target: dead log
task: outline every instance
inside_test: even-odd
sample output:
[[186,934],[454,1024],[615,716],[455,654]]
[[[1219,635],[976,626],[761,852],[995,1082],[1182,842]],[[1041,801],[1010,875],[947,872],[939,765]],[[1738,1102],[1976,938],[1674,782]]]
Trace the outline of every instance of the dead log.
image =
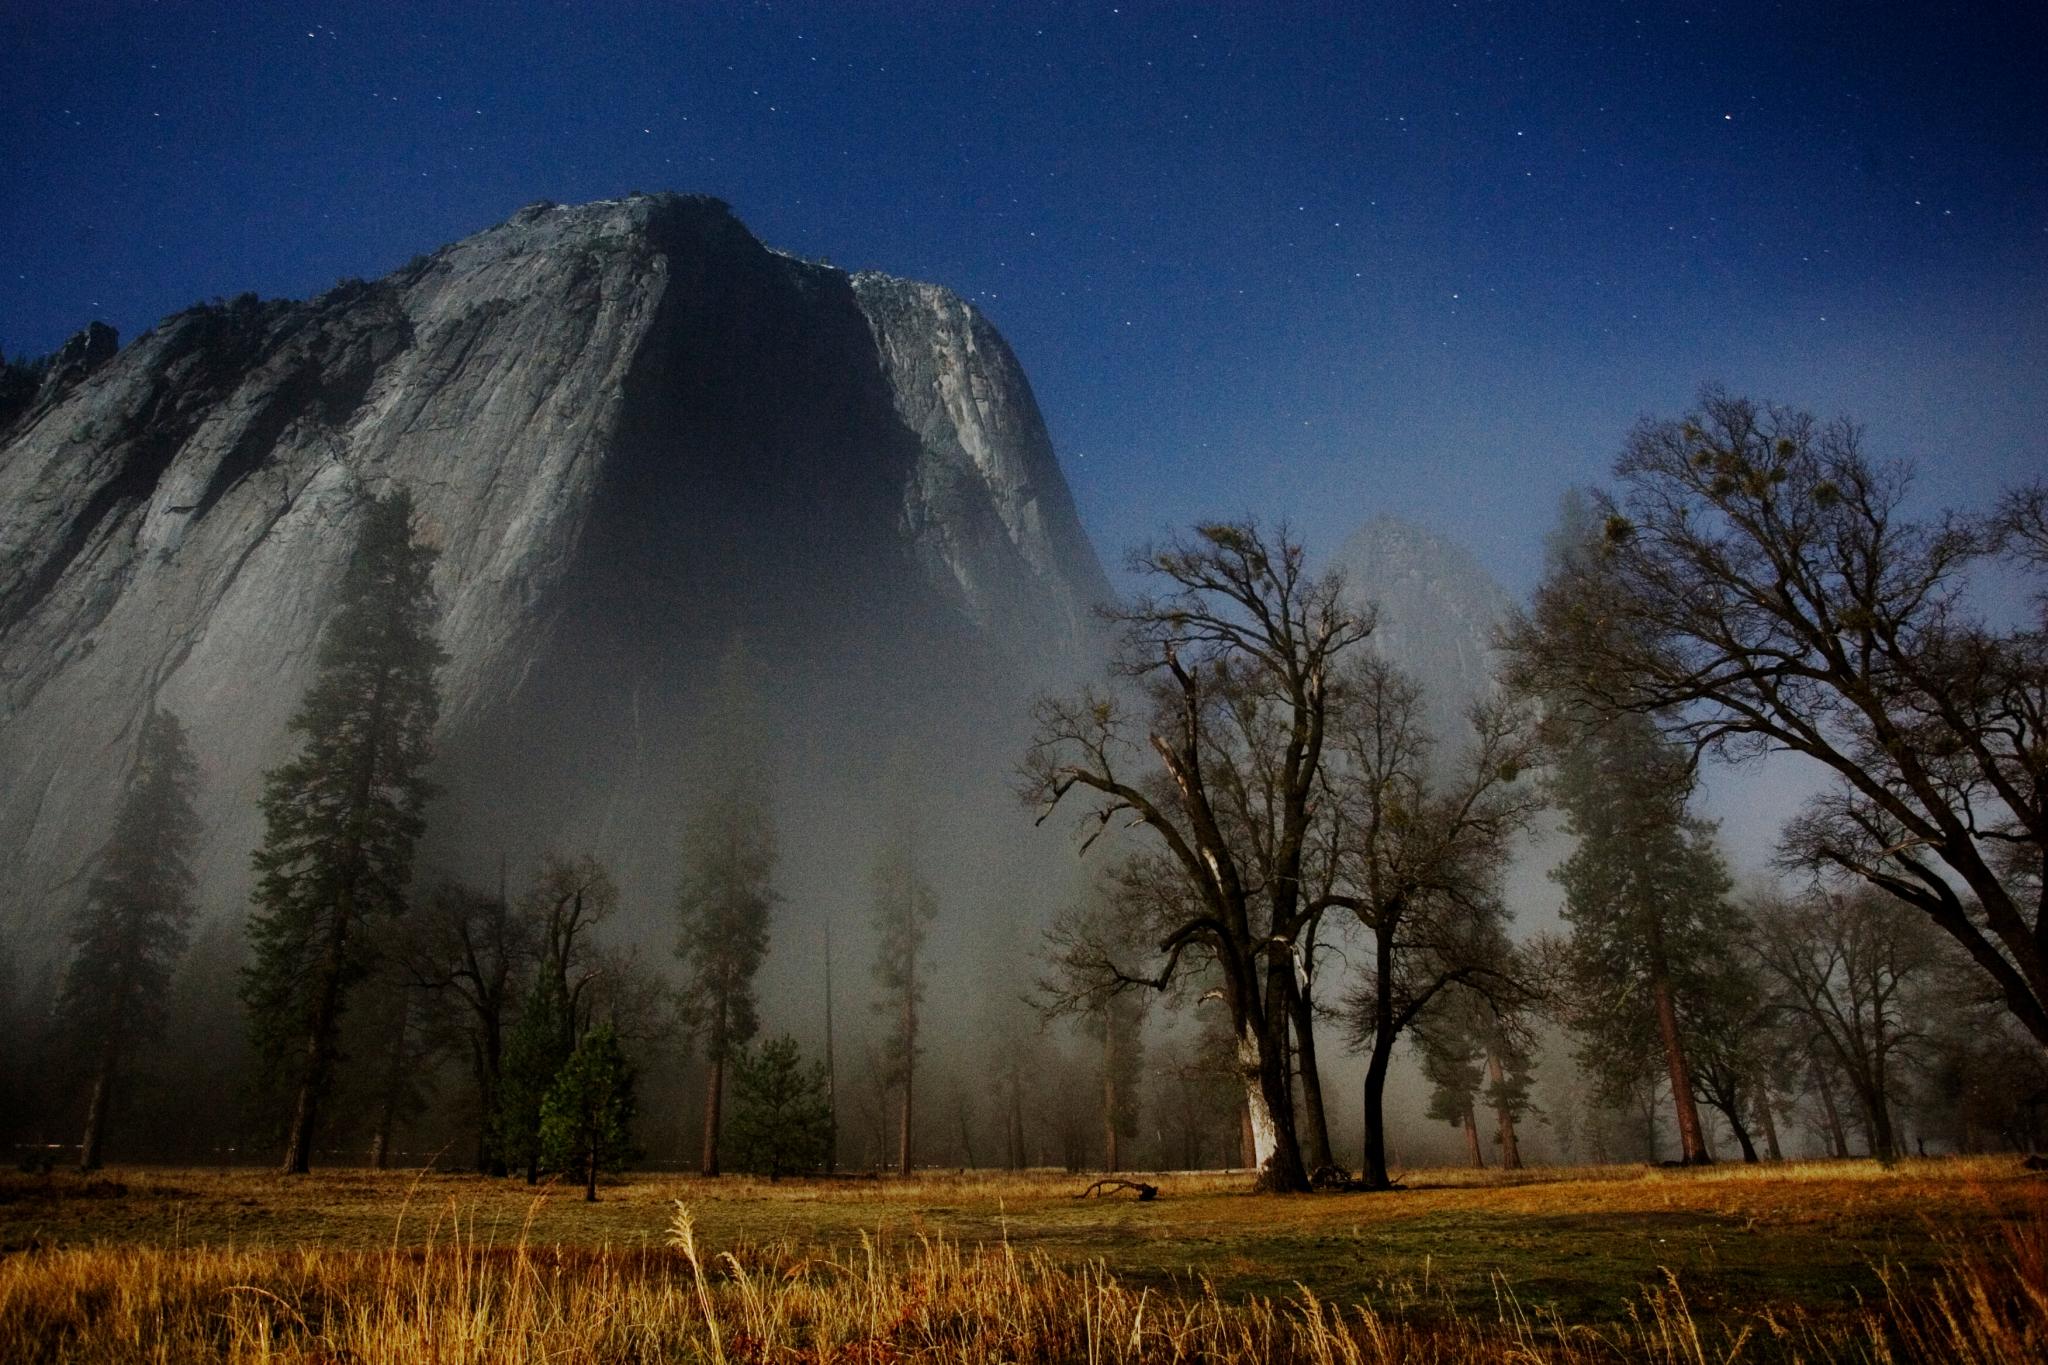
[[1157,1199],[1159,1188],[1148,1183],[1117,1179],[1101,1179],[1073,1197],[1079,1199],[1100,1193],[1105,1196],[1127,1189],[1135,1192],[1137,1202],[1147,1202]]

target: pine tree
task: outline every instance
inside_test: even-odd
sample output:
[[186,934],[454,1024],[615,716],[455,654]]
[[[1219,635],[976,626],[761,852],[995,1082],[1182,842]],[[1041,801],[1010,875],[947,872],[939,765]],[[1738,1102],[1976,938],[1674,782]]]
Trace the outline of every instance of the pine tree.
[[565,1040],[563,1005],[551,983],[544,976],[535,983],[522,1003],[504,1048],[496,1117],[496,1149],[508,1167],[523,1167],[528,1185],[537,1181],[542,1155],[541,1128],[544,1101],[572,1050]]
[[796,1040],[786,1035],[735,1055],[733,1108],[729,1137],[736,1167],[777,1180],[784,1173],[825,1169],[832,1148],[833,1122],[824,1066],[820,1061],[804,1067]]
[[921,873],[909,831],[900,829],[875,865],[871,914],[878,941],[873,973],[882,993],[874,1007],[888,1022],[883,1051],[883,1083],[900,1090],[898,1173],[908,1177],[913,1167],[914,1078],[919,1049],[919,1010],[925,991],[923,951],[926,937],[937,912],[936,895]]
[[253,861],[258,880],[250,924],[252,959],[242,985],[255,1043],[270,1076],[296,1089],[283,1165],[287,1174],[307,1171],[314,1133],[338,1058],[338,1028],[348,992],[374,961],[378,926],[402,913],[429,787],[425,774],[438,705],[434,674],[445,656],[432,637],[431,551],[414,537],[411,498],[402,490],[368,502],[317,655],[318,672],[289,728],[304,739],[299,755],[268,773],[262,805],[267,834]]
[[619,1169],[634,1156],[629,1134],[635,1108],[635,1077],[610,1023],[592,1029],[554,1079],[542,1104],[540,1130],[542,1160],[553,1169],[578,1172],[585,1180],[585,1202],[595,1202],[598,1172]]
[[1711,997],[1701,973],[1727,949],[1729,877],[1713,841],[1712,827],[1686,813],[1691,781],[1683,759],[1643,718],[1618,718],[1585,728],[1563,748],[1554,789],[1578,846],[1551,875],[1565,890],[1563,916],[1571,927],[1569,970],[1576,988],[1573,1024],[1582,1038],[1578,1058],[1609,1099],[1642,1081],[1660,1053],[1677,1120],[1682,1160],[1689,1165],[1710,1162],[1698,1110],[1685,1020]]
[[684,990],[687,1019],[703,1045],[708,1068],[700,1173],[718,1175],[720,1126],[726,1065],[759,1030],[753,982],[767,952],[770,915],[779,898],[771,884],[777,854],[774,821],[766,796],[759,736],[761,727],[744,652],[736,645],[723,660],[700,774],[708,789],[692,814],[684,834],[684,874],[677,901],[678,953],[689,975]]
[[136,766],[71,936],[74,952],[59,997],[59,1014],[68,1033],[83,1044],[91,1060],[92,1085],[80,1155],[81,1170],[99,1168],[105,1129],[120,1072],[137,1042],[161,1024],[172,970],[186,945],[194,877],[187,860],[200,828],[190,802],[197,769],[178,720],[168,712],[152,711],[143,723]]
[[1432,1086],[1426,1116],[1460,1129],[1466,1143],[1471,1166],[1482,1169],[1486,1164],[1477,1131],[1475,1107],[1484,1083],[1484,1050],[1475,1032],[1478,1017],[1459,994],[1448,1007],[1437,1011],[1415,1027],[1414,1034],[1423,1074]]

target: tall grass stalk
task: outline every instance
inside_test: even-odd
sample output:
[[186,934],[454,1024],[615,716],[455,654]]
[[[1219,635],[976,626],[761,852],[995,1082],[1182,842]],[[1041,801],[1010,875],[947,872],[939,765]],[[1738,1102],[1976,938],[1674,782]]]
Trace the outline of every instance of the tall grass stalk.
[[1125,1283],[1099,1263],[1065,1264],[997,1242],[975,1247],[928,1236],[895,1246],[864,1235],[857,1255],[778,1242],[704,1253],[689,1208],[676,1204],[669,1246],[615,1249],[496,1245],[453,1206],[436,1217],[428,1244],[363,1251],[108,1247],[27,1251],[0,1258],[0,1360],[26,1362],[555,1362],[715,1361],[723,1365],[873,1365],[919,1361],[1254,1362],[1379,1365],[1401,1362],[1664,1362],[1687,1365],[1776,1360],[2035,1362],[2048,1358],[2048,1235],[2038,1218],[2013,1225],[1998,1246],[1956,1249],[1943,1271],[1914,1283],[1892,1272],[1881,1296],[1855,1310],[1821,1315],[1793,1309],[1717,1318],[1697,1317],[1676,1274],[1645,1290],[1623,1322],[1580,1326],[1525,1307],[1499,1282],[1492,1311],[1462,1316],[1427,1296],[1393,1309],[1327,1303],[1304,1286],[1288,1299],[1227,1300],[1203,1282],[1168,1290]]

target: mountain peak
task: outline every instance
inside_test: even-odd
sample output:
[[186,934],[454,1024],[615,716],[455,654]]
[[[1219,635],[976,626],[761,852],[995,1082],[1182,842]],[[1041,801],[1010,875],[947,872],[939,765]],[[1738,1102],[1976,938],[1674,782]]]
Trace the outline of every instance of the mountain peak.
[[1108,595],[1020,364],[986,318],[940,287],[816,265],[768,250],[717,198],[636,194],[569,207],[540,202],[373,282],[349,282],[309,302],[240,300],[178,314],[97,366],[0,437],[0,769],[0,871],[30,907],[76,884],[114,800],[140,720],[155,705],[178,712],[207,761],[208,879],[231,890],[244,880],[260,774],[285,753],[285,721],[309,677],[320,627],[366,496],[404,484],[438,552],[445,786],[492,841],[606,837],[625,844],[678,800],[676,771],[707,659],[736,631],[789,680],[787,725],[851,729],[871,744],[893,732],[994,734],[992,715],[1095,655],[1089,608]]

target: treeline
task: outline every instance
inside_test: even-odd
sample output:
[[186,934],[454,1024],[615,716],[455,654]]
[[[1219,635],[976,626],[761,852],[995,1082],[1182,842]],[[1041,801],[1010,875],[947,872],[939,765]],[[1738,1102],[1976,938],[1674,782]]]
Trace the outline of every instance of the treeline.
[[[2037,1146],[2048,1100],[2048,647],[2048,490],[2014,489],[1989,514],[1929,513],[1912,503],[1910,470],[1866,458],[1857,428],[1708,391],[1687,417],[1641,424],[1616,465],[1617,488],[1568,502],[1533,606],[1504,632],[1505,673],[1455,741],[1427,732],[1418,687],[1373,650],[1374,613],[1335,576],[1313,574],[1301,544],[1252,521],[1206,524],[1137,553],[1131,568],[1155,586],[1113,612],[1119,652],[1104,684],[1040,706],[1026,774],[1041,820],[1065,811],[1110,864],[1101,903],[1060,922],[1047,992],[1056,1007],[1111,1021],[1115,1000],[1156,990],[1216,1003],[1234,1049],[1262,1187],[1392,1184],[1384,1091],[1398,1040],[1413,1040],[1432,1088],[1430,1114],[1462,1127],[1475,1162],[1484,1107],[1504,1161],[1516,1163],[1538,1030],[1560,1027],[1585,1090],[1566,1088],[1556,1136],[1561,1147],[1656,1157],[1662,1108],[1685,1164],[1712,1160],[1712,1116],[1747,1160],[1780,1153],[1779,1118],[1817,1109],[1831,1150],[1898,1154],[1901,1110],[1948,1147]],[[1830,782],[1782,835],[1778,884],[1737,896],[1711,826],[1692,809],[1703,764],[1799,754]],[[1516,842],[1547,807],[1560,813],[1573,850],[1556,869],[1566,932],[1517,945],[1503,885]],[[1365,1053],[1363,1168],[1355,1179],[1335,1163],[1316,1035],[1331,1020]],[[2033,619],[1997,620],[1980,603],[2016,581],[2034,587]]]
[[[825,1047],[808,1057],[788,1034],[764,1038],[755,988],[780,900],[767,731],[755,666],[737,645],[721,661],[690,768],[696,797],[679,832],[672,955],[647,956],[607,934],[622,897],[608,870],[588,853],[544,852],[482,886],[415,870],[432,795],[430,741],[439,711],[431,552],[419,539],[410,498],[402,490],[361,505],[356,538],[320,640],[315,678],[289,724],[297,752],[266,776],[248,916],[199,917],[190,855],[201,831],[192,805],[198,769],[176,716],[155,710],[143,721],[123,802],[70,928],[69,954],[44,977],[27,979],[0,960],[0,1009],[10,1040],[0,1071],[0,1118],[26,1162],[99,1166],[106,1156],[249,1161],[274,1151],[288,1174],[326,1158],[386,1165],[400,1142],[512,1178],[575,1177],[594,1198],[597,1174],[643,1156],[650,1131],[664,1161],[690,1153],[707,1176],[728,1168],[774,1175],[887,1164],[906,1172],[921,1159],[1086,1165],[1091,1125],[1071,1121],[1094,1086],[1090,1057],[1040,1037],[1017,983],[990,983],[982,1032],[1003,1059],[996,1093],[967,1075],[926,1065],[930,930],[939,910],[915,820],[898,818],[880,833],[863,891],[874,954],[866,966],[873,1028],[855,1028],[849,1075],[836,1075],[827,978]],[[1234,1160],[1190,1118],[1177,1148],[1199,1159]],[[681,1132],[684,1111],[702,1117],[696,1134]],[[652,1072],[658,1103],[643,1103]]]
[[[481,885],[417,872],[438,703],[431,564],[403,492],[367,501],[286,761],[267,776],[251,913],[193,924],[194,765],[176,718],[157,711],[143,724],[125,800],[72,923],[69,958],[44,979],[0,974],[8,1049],[0,1104],[29,1153],[247,1159],[266,1148],[297,1172],[326,1150],[382,1165],[401,1138],[513,1179],[559,1172],[595,1196],[598,1174],[644,1155],[775,1175],[870,1166],[1256,1167],[1263,1188],[1389,1187],[1399,1175],[1386,1094],[1404,1040],[1428,1087],[1426,1118],[1455,1130],[1470,1162],[1521,1165],[1532,1118],[1562,1159],[1714,1159],[2041,1146],[2048,1123],[2048,735],[2048,598],[2009,621],[1984,615],[1973,590],[2038,584],[2048,557],[2048,495],[2036,484],[1976,516],[1919,509],[1907,469],[1869,461],[1853,428],[1708,392],[1695,412],[1633,432],[1610,489],[1566,500],[1541,588],[1500,640],[1504,669],[1455,736],[1432,733],[1423,688],[1375,650],[1371,587],[1312,572],[1304,546],[1251,520],[1200,525],[1134,556],[1151,589],[1111,610],[1117,654],[1098,685],[1038,704],[1022,782],[1039,820],[1074,815],[1092,878],[1035,956],[972,984],[930,955],[939,902],[914,818],[884,828],[866,866],[868,1029],[834,1028],[830,920],[807,928],[825,939],[822,1046],[765,1036],[755,984],[781,920],[771,763],[756,667],[737,646],[719,664],[678,846],[673,955],[642,956],[606,936],[621,899],[608,871],[587,853],[545,852]],[[1696,799],[1703,770],[1790,751],[1830,781],[1784,833],[1771,881],[1738,888]],[[1509,872],[1542,827],[1562,829],[1560,931],[1517,936]],[[1363,1099],[1326,1091],[1331,1047],[1363,1058]],[[936,979],[953,983],[936,1057],[927,1012]],[[1356,1113],[1359,1147],[1336,1148]]]

